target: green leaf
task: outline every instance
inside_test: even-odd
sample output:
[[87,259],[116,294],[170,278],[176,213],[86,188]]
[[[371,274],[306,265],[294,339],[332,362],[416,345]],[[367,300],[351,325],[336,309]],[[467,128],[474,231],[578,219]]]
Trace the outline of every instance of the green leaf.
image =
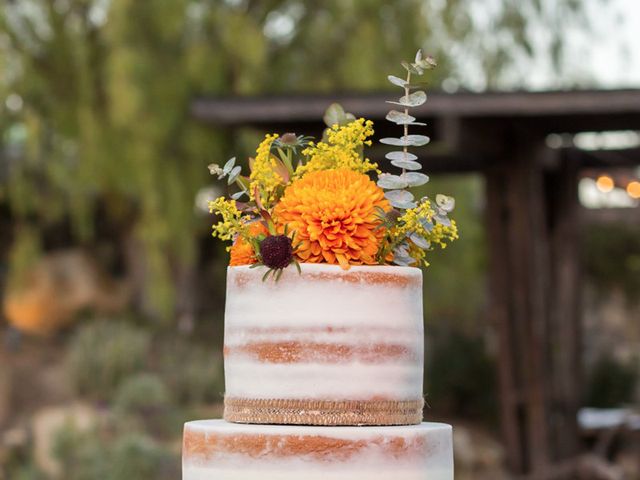
[[431,248],[431,246],[430,242],[420,235],[414,232],[413,232],[408,235],[409,239],[417,246],[422,249],[427,249]]
[[262,282],[265,282],[268,278],[274,271],[273,269],[268,269],[266,273],[264,274],[262,278]]
[[390,137],[387,137],[380,139],[380,143],[395,146],[404,146],[408,145],[400,138]]
[[422,135],[408,135],[398,138],[390,137],[386,137],[380,140],[380,144],[381,143],[394,146],[400,146],[404,147],[409,146],[422,146],[428,144],[430,140],[429,137]]
[[455,207],[455,199],[449,196],[441,194],[436,194],[436,202],[437,206],[446,212],[452,212]]
[[241,166],[236,166],[230,171],[228,179],[228,185],[230,185],[236,181],[239,176],[241,172]]
[[390,174],[381,174],[378,179],[377,184],[380,188],[387,189],[401,189],[405,188],[409,185],[406,180],[399,176]]
[[323,117],[323,120],[328,127],[332,127],[334,125],[342,125],[345,120],[346,114],[343,107],[337,103],[332,103],[327,109]]
[[393,84],[400,87],[404,87],[407,83],[407,81],[403,79],[396,76],[390,75],[387,76],[388,80]]
[[435,216],[434,214],[433,220],[437,222],[437,223],[446,227],[447,227],[451,226],[451,222],[449,218],[447,217],[445,213],[438,212]]
[[418,159],[419,158],[415,155],[409,152],[399,151],[394,151],[386,154],[385,157],[390,160],[405,160],[414,161]]
[[401,64],[408,72],[413,73],[418,75],[422,75],[424,72],[420,67],[415,65],[416,64],[411,64],[407,62],[403,61]]
[[427,101],[427,96],[425,92],[421,90],[419,90],[408,95],[402,96],[397,102],[393,101],[387,101],[387,103],[409,107],[414,107],[419,106],[423,104]]
[[232,157],[232,158],[228,160],[225,164],[223,168],[222,175],[225,176],[229,174],[234,167],[236,159],[236,157]]
[[389,121],[395,123],[399,125],[410,124],[416,120],[416,118],[412,116],[396,110],[392,110],[388,112],[385,118]]
[[418,162],[413,161],[409,160],[404,160],[401,159],[397,160],[392,160],[391,163],[393,166],[406,170],[418,170],[422,169],[422,165]]
[[392,191],[385,192],[385,196],[390,202],[393,206],[401,209],[414,208],[417,206],[413,201],[414,197],[411,193],[405,190],[390,190]]
[[404,143],[408,146],[415,146],[417,147],[426,145],[430,142],[430,138],[426,136],[422,135],[409,135],[401,137]]
[[423,173],[413,172],[406,172],[400,177],[405,180],[410,187],[417,187],[425,184],[429,182],[429,177]]

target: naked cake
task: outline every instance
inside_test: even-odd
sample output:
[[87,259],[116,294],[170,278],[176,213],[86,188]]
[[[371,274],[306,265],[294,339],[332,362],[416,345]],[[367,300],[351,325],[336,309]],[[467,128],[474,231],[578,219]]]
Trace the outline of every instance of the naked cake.
[[453,480],[452,428],[442,423],[422,423],[424,346],[421,266],[427,266],[429,253],[457,239],[457,225],[448,216],[455,206],[452,198],[442,195],[417,199],[408,189],[425,184],[429,178],[418,171],[422,166],[407,148],[427,144],[428,136],[408,134],[409,126],[420,125],[408,110],[427,101],[425,93],[412,87],[411,78],[436,66],[434,60],[418,52],[413,63],[405,63],[406,79],[388,76],[391,83],[403,89],[403,96],[391,102],[403,108],[389,112],[387,119],[403,127],[402,137],[381,139],[382,143],[399,148],[385,155],[391,165],[402,170],[399,175],[381,172],[364,154],[373,133],[372,122],[349,114],[336,104],[327,111],[328,127],[321,142],[289,133],[266,135],[249,163],[251,172],[246,177],[233,157],[222,166],[210,165],[210,172],[238,188],[231,198],[220,197],[210,202],[210,210],[220,219],[213,227],[214,236],[231,241],[226,294],[224,346],[225,381],[224,420],[200,420],[185,424],[183,447],[183,480],[359,480]]

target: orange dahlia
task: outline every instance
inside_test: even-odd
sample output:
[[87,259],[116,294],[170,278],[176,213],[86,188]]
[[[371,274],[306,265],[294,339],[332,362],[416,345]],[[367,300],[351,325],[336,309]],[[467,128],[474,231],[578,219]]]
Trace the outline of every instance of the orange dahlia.
[[[257,261],[254,250],[251,244],[246,241],[242,236],[238,236],[230,250],[230,266],[248,265],[256,263]],[[253,237],[256,237],[261,234],[266,235],[268,234],[268,228],[261,222],[257,221],[250,224],[248,230],[248,234]]]
[[347,269],[349,265],[374,264],[384,232],[379,226],[381,221],[376,214],[376,206],[388,211],[390,207],[382,190],[364,174],[346,169],[314,171],[293,182],[285,191],[274,211],[275,220],[281,232],[286,224],[289,231],[295,232],[295,240],[299,245],[295,254],[302,262],[340,264],[342,268]]

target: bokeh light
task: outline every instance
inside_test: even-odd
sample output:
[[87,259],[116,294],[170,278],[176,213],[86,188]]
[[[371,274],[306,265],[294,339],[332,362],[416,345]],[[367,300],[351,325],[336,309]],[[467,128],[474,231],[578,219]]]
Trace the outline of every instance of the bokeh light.
[[640,199],[640,181],[631,181],[627,186],[626,190],[629,196],[635,199]]
[[606,193],[611,192],[613,189],[615,185],[613,180],[610,176],[604,175],[600,175],[602,176],[599,176],[596,182],[597,187],[601,192]]

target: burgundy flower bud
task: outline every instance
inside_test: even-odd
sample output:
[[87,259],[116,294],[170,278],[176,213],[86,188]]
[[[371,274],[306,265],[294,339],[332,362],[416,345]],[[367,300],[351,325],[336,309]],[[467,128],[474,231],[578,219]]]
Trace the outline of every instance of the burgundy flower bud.
[[282,269],[288,266],[293,260],[293,251],[292,242],[290,238],[284,235],[278,235],[276,236],[267,236],[260,244],[260,252],[263,264],[272,269]]

